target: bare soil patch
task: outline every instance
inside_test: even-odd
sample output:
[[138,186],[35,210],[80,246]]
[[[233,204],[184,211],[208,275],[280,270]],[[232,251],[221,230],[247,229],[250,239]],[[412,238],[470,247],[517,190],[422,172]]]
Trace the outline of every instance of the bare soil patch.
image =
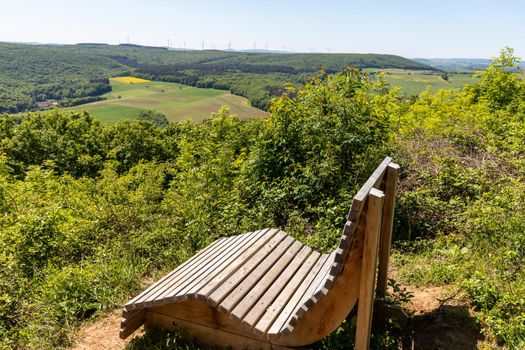
[[121,317],[121,310],[118,309],[111,312],[105,317],[84,325],[78,332],[76,338],[77,340],[75,345],[70,350],[123,350],[132,338],[132,336],[125,340],[119,339],[119,333]]
[[473,311],[465,297],[460,293],[450,287],[421,287],[405,286],[414,296],[407,308],[413,315],[408,327],[404,332],[403,349],[426,350],[443,350],[448,349],[467,350],[487,348],[488,346],[473,315]]

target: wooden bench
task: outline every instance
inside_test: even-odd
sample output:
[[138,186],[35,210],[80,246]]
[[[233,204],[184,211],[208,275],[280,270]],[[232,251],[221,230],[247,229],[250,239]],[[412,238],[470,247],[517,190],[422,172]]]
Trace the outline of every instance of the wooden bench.
[[128,302],[123,309],[120,337],[126,338],[142,325],[182,330],[199,343],[237,349],[275,349],[308,345],[327,336],[341,324],[356,305],[358,305],[355,349],[367,349],[370,335],[378,253],[379,249],[379,265],[377,281],[377,296],[381,298],[385,296],[392,226],[399,167],[386,158],[354,197],[339,245],[331,254],[320,254],[277,229],[265,229],[217,240]]

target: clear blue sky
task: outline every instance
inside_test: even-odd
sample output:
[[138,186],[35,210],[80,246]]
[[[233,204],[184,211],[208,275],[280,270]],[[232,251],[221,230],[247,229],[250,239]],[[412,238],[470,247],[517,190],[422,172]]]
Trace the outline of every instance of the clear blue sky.
[[128,41],[145,45],[165,46],[169,37],[171,46],[201,49],[203,42],[206,48],[227,48],[229,42],[234,49],[254,48],[283,49],[301,52],[366,52],[398,54],[407,57],[489,57],[497,55],[500,48],[507,46],[513,47],[518,55],[525,58],[525,0],[418,0],[354,0],[315,0],[269,0],[265,1],[233,0],[183,0],[0,0],[0,41],[11,41],[57,43],[100,42],[115,44]]

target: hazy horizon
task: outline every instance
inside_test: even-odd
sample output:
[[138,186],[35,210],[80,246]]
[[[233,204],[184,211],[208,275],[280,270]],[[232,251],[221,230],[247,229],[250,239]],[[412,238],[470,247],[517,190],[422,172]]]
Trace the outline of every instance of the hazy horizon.
[[[478,60],[489,60],[498,54],[496,54],[490,57],[442,57],[438,56],[434,57],[421,57],[417,56],[411,57],[404,56],[387,52],[325,52],[323,51],[307,52],[289,51],[266,49],[256,49],[261,52],[267,51],[272,53],[295,54],[325,53],[336,54],[356,53],[357,54],[375,54],[396,55],[411,59],[442,59],[446,60],[453,59]],[[33,42],[11,41],[0,41],[2,43],[28,45],[40,45],[61,46],[85,44],[106,45],[110,45],[115,46],[129,44],[125,42],[113,44],[109,43],[92,41],[72,43],[46,42]],[[208,48],[204,50],[232,51],[241,52],[248,52],[253,50],[253,48],[241,48],[237,49],[219,48],[212,49]],[[169,49],[175,51],[200,51],[203,49],[186,48],[170,46]],[[145,46],[163,48],[167,48],[167,46],[146,45],[140,44],[128,43],[134,45]],[[523,57],[521,62],[525,62],[525,57]]]
[[195,2],[159,0],[144,1],[134,0],[117,0],[109,2],[98,0],[87,2],[79,0],[50,0],[45,2],[33,0],[21,0],[14,2],[7,2],[2,5],[3,15],[0,24],[0,41],[9,42],[72,44],[86,42],[98,42],[111,44],[128,43],[152,46],[168,46],[191,49],[261,49],[300,52],[381,53],[413,58],[489,58],[497,55],[500,49],[506,46],[513,47],[518,57],[525,57],[525,40],[521,35],[525,26],[525,2],[517,0],[503,0],[495,7],[492,2],[467,0],[460,2],[449,0],[427,3],[411,0],[396,3],[380,0],[372,4],[352,1],[334,1],[328,4],[322,4],[316,1],[296,1],[279,2],[275,0],[251,3],[235,0],[220,3],[208,0]]

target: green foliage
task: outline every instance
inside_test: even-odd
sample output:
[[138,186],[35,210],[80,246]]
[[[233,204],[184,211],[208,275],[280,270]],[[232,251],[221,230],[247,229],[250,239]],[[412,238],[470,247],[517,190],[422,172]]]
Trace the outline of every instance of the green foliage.
[[525,128],[522,105],[525,83],[517,77],[515,70],[518,59],[512,56],[512,49],[505,49],[488,69],[482,72],[479,82],[460,91],[450,92],[442,91],[435,94],[424,93],[409,106],[403,119],[398,137],[398,153],[404,174],[396,217],[396,236],[412,241],[401,245],[404,254],[397,256],[403,269],[401,273],[405,279],[416,283],[457,284],[465,290],[478,310],[478,316],[487,334],[510,348],[521,349],[525,344],[524,270],[522,262],[525,258],[525,214],[524,157],[525,146],[523,139]]
[[484,71],[479,74],[481,78],[474,90],[477,98],[486,101],[492,110],[507,108],[515,109],[517,107],[512,103],[519,95],[524,96],[523,85],[519,80],[519,65],[520,59],[514,56],[514,50],[507,47],[501,51],[500,56],[494,59],[493,63]]
[[99,96],[111,90],[108,79],[109,76],[126,69],[126,67],[105,56],[88,53],[82,53],[75,49],[66,49],[60,46],[42,45],[27,45],[0,43],[0,112],[16,113],[36,109],[36,103],[40,101],[53,100],[68,100],[67,103],[75,103],[82,102],[82,98]]
[[108,127],[103,126],[87,113],[63,113],[55,111],[49,113],[30,113],[21,120],[14,116],[0,116],[0,150],[6,155],[9,167],[13,169],[15,174],[22,175],[30,165],[40,165],[55,170],[60,173],[66,172],[75,176],[96,176],[107,160],[117,160],[119,170],[127,170],[141,160],[148,161],[153,160],[164,161],[175,158],[177,151],[177,134],[183,124],[165,128],[161,128],[149,122],[129,123],[125,122]]
[[[140,288],[141,277],[155,276],[177,265],[217,238],[257,229],[263,226],[281,227],[322,249],[331,249],[337,242],[343,218],[355,187],[360,185],[385,152],[390,119],[386,110],[399,101],[397,97],[354,69],[332,77],[320,77],[307,84],[304,91],[291,90],[275,101],[271,118],[242,121],[224,108],[202,123],[179,122],[160,127],[148,121],[122,122],[111,125],[100,124],[87,114],[54,112],[30,114],[22,119],[6,116],[1,118],[0,207],[1,278],[0,287],[0,338],[6,346],[44,349],[67,345],[75,326],[98,311],[112,308]],[[372,156],[364,158],[363,149]]]
[[[393,154],[403,170],[395,219],[396,258],[401,278],[416,283],[455,284],[464,290],[478,310],[477,316],[486,334],[510,348],[523,349],[525,309],[524,294],[525,165],[523,81],[513,78],[512,72],[495,67],[474,86],[455,91],[425,92],[418,97],[407,101],[380,81],[371,81],[368,76],[352,68],[332,76],[321,75],[305,82],[303,90],[290,87],[272,102],[268,119],[241,120],[224,108],[202,123],[179,122],[160,127],[148,121],[121,122],[111,125],[100,124],[87,114],[58,112],[34,113],[24,117],[4,116],[0,118],[0,343],[5,348],[51,349],[67,345],[77,324],[101,310],[113,308],[142,287],[140,283],[172,269],[215,239],[269,226],[278,227],[320,250],[329,250],[336,246],[345,215],[355,191],[386,154]],[[314,346],[318,348],[343,348],[352,342],[352,318],[333,335]],[[132,345],[166,349],[180,347],[192,348],[176,334],[156,339],[143,337]],[[395,348],[400,341],[394,324],[383,333],[375,333],[373,342],[377,348]],[[132,57],[117,59],[130,65],[149,53],[169,57],[152,49],[120,47]],[[404,303],[411,297],[394,282],[393,302]],[[499,90],[488,87],[502,83],[509,95],[501,98]],[[203,57],[225,56],[229,54],[202,52]],[[188,52],[180,57],[195,59]],[[90,47],[96,53],[106,48]]]

